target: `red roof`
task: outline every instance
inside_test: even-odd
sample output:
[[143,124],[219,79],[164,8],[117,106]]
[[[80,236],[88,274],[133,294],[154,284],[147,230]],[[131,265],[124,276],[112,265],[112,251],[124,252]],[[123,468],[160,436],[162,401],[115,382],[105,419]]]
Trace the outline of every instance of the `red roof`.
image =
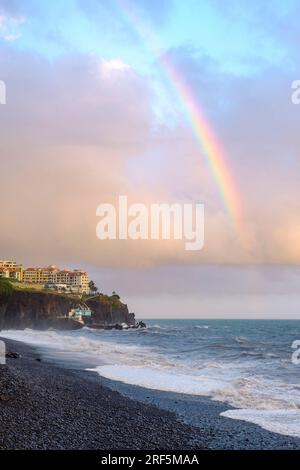
[[4,271],[15,272],[19,272],[19,270],[15,268],[7,267],[0,267],[0,271],[2,272]]
[[74,272],[69,272],[70,277],[71,276],[86,275],[86,274],[85,272],[81,272],[78,271]]
[[[37,268],[29,267],[31,268],[27,268],[23,271],[26,272],[32,271],[35,272],[39,271],[50,272],[54,272],[60,274],[68,275],[70,276],[85,275],[86,277],[87,273],[87,272],[75,270],[76,271],[62,270],[61,270],[57,268]],[[14,268],[10,268],[11,269],[16,269]],[[8,268],[4,268],[4,269],[8,269]]]

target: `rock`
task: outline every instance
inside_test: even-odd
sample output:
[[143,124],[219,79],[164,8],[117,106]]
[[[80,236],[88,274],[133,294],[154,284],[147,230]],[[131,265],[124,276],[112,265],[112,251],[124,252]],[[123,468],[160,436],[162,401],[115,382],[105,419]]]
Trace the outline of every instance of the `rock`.
[[6,395],[1,394],[0,397],[0,401],[8,401],[10,398]]
[[20,357],[20,354],[16,352],[7,352],[6,354],[6,358],[15,358],[15,359]]

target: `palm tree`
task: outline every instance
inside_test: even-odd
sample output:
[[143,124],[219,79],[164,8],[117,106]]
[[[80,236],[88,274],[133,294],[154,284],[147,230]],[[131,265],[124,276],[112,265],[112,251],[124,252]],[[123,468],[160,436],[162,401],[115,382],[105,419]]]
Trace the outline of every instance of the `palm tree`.
[[98,289],[94,282],[91,280],[89,283],[89,287],[90,291],[92,294],[96,294],[98,291]]

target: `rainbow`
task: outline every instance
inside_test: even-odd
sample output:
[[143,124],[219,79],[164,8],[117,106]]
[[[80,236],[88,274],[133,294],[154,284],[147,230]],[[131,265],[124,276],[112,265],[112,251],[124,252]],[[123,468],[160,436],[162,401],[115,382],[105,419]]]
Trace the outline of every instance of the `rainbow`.
[[143,20],[130,3],[126,0],[116,0],[116,3],[124,18],[137,33],[150,51],[158,61],[165,76],[175,90],[188,118],[197,141],[200,145],[219,189],[225,207],[232,221],[236,228],[241,229],[243,216],[240,202],[241,200],[224,152],[212,128],[187,82],[182,74],[176,67],[169,57],[162,54],[162,48],[157,39],[149,29]]

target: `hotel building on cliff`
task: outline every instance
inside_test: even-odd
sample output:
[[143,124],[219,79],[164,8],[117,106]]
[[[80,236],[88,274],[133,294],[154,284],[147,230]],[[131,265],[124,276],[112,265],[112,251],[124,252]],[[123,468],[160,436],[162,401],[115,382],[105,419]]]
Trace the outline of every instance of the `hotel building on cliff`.
[[16,261],[10,260],[0,260],[0,277],[9,278],[15,279],[20,282],[22,281],[23,269],[22,265],[17,265]]
[[89,278],[88,274],[84,271],[76,270],[73,271],[69,270],[60,270],[57,266],[52,265],[45,268],[36,268],[32,267],[26,268],[23,272],[22,282],[26,283],[41,284],[49,286],[64,286],[71,290],[80,292],[85,293],[89,293]]
[[50,288],[58,286],[74,292],[87,293],[89,292],[89,277],[87,272],[79,270],[60,270],[57,266],[53,265],[43,268],[31,267],[23,269],[22,265],[17,265],[16,261],[0,261],[0,277],[10,278],[18,280],[18,281],[30,284],[41,284]]

